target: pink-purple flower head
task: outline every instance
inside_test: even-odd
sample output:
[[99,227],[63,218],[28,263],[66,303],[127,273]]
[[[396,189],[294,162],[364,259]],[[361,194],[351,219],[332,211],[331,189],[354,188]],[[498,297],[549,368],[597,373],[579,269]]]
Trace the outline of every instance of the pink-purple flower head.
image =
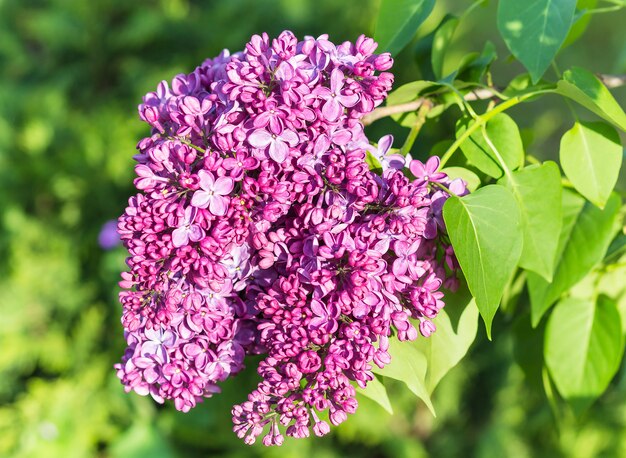
[[[245,355],[264,354],[257,368],[262,380],[246,401],[233,407],[234,432],[249,445],[265,432],[265,445],[281,445],[285,435],[296,437],[327,434],[331,427],[317,415],[325,410],[332,425],[338,425],[358,408],[354,384],[364,388],[373,378],[372,363],[382,367],[390,362],[389,339],[411,340],[434,332],[433,320],[443,305],[440,285],[454,283],[457,266],[452,249],[440,235],[445,229],[439,210],[457,184],[438,171],[438,159],[409,163],[415,181],[405,175],[405,158],[391,152],[392,136],[383,136],[374,149],[358,120],[383,102],[393,83],[390,54],[375,55],[376,43],[365,36],[336,46],[325,35],[300,41],[288,30],[273,40],[266,34],[253,36],[243,52],[210,58],[189,74],[176,75],[171,84],[163,83],[139,105],[140,117],[152,127],[152,135],[138,143],[136,189],[117,227],[129,255],[121,287],[122,317],[128,348],[116,369],[125,388],[161,401],[172,400],[177,409],[185,412],[220,390],[218,384],[242,369]],[[365,160],[368,150],[383,167],[382,177],[369,170]]]

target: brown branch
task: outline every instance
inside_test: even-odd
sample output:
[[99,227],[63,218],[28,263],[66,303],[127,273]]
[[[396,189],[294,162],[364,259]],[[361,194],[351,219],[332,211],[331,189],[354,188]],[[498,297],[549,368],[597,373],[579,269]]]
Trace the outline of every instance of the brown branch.
[[[413,101],[401,104],[381,107],[375,109],[369,114],[362,118],[362,123],[366,126],[371,124],[375,121],[382,118],[396,114],[411,112],[417,111],[422,105],[424,101],[428,99],[427,97],[421,97]],[[464,99],[467,101],[487,100],[496,97],[498,91],[485,88],[479,88],[465,95]],[[597,74],[598,77],[606,87],[611,89],[626,85],[626,75],[613,75]]]

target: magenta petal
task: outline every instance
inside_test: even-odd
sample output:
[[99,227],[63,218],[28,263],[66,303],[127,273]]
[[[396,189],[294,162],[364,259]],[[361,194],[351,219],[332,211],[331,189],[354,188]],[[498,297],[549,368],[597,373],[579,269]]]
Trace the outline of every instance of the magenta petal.
[[384,159],[389,166],[390,167],[394,169],[399,170],[403,169],[405,165],[405,159],[402,155],[398,154],[393,154],[385,157]]
[[214,195],[210,200],[209,205],[209,210],[213,215],[218,216],[224,216],[227,212],[228,203],[228,199],[224,197],[218,195]]
[[143,373],[144,378],[147,383],[151,384],[155,383],[158,379],[159,378],[159,374],[157,372],[153,367],[148,367],[150,368],[145,369]]
[[337,120],[341,116],[343,109],[340,103],[334,98],[329,98],[326,102],[322,107],[322,113],[324,117],[329,121],[333,122]]
[[393,143],[394,138],[393,135],[389,134],[382,137],[380,139],[378,143],[378,149],[381,155],[385,155],[389,150],[391,147]]
[[334,69],[331,74],[330,81],[330,88],[333,94],[338,94],[343,87],[344,79],[344,74],[338,69]]
[[343,146],[345,145],[352,140],[352,135],[350,131],[346,129],[340,129],[335,131],[332,135],[332,142],[336,144],[336,145]]
[[200,190],[197,190],[192,197],[191,201],[191,205],[195,207],[202,208],[206,208],[209,202],[211,196],[208,192]]
[[189,227],[188,235],[190,240],[194,242],[200,241],[204,238],[205,234],[204,230],[198,225],[193,225]]
[[452,181],[449,186],[449,190],[454,194],[458,196],[461,196],[466,194],[467,188],[465,183],[461,178],[457,178]]
[[287,144],[279,140],[270,143],[269,155],[275,162],[281,163],[285,160],[288,154],[289,150]]
[[192,96],[188,96],[184,98],[184,105],[189,108],[189,109],[191,113],[199,113],[200,111],[200,104],[197,98]]
[[359,100],[359,96],[356,94],[352,94],[350,95],[344,95],[338,96],[338,98],[342,105],[346,107],[352,107],[357,104]]
[[438,156],[431,156],[426,163],[426,167],[425,167],[429,175],[434,174],[432,173],[436,172],[439,167],[440,163],[440,160]]
[[189,235],[187,227],[182,226],[178,228],[173,231],[172,236],[172,242],[175,248],[184,246],[188,244],[189,240]]
[[271,131],[276,134],[280,134],[282,132],[283,128],[283,127],[278,117],[271,117],[269,121]]
[[201,188],[205,190],[209,190],[212,189],[214,182],[214,178],[212,173],[204,170],[200,170],[198,173],[199,180]]
[[190,357],[194,357],[201,353],[202,349],[199,345],[191,343],[193,344],[188,344],[184,346],[183,351],[186,356]]
[[133,389],[136,393],[142,396],[146,396],[150,393],[148,384],[141,383],[141,384],[134,386]]
[[176,338],[175,334],[171,331],[170,330],[166,330],[163,334],[161,338],[161,341],[164,346],[171,346],[175,344]]
[[313,150],[314,155],[318,156],[318,157],[327,151],[330,145],[330,141],[326,135],[322,134],[316,139]]
[[425,174],[426,171],[424,165],[420,161],[416,160],[412,160],[409,165],[409,169],[412,174],[416,177],[418,178],[422,178]]
[[215,182],[213,190],[216,194],[223,195],[227,195],[232,192],[234,186],[234,182],[231,178],[227,177],[219,177]]
[[[154,366],[155,363],[153,359],[144,357],[134,357],[132,361],[133,363],[137,368],[144,369]],[[142,349],[143,351],[143,346]]]
[[248,140],[249,144],[256,148],[262,149],[268,146],[272,142],[272,138],[271,134],[264,130],[260,129],[253,132],[249,135]]
[[399,276],[397,277],[402,276],[405,274],[409,267],[406,258],[399,258],[394,261],[392,269],[394,275]]
[[294,132],[290,130],[285,130],[280,136],[281,139],[286,142],[291,146],[293,147],[297,145],[299,141],[299,139],[298,135]]
[[270,116],[269,112],[261,112],[253,121],[253,126],[258,129],[265,128],[270,121]]

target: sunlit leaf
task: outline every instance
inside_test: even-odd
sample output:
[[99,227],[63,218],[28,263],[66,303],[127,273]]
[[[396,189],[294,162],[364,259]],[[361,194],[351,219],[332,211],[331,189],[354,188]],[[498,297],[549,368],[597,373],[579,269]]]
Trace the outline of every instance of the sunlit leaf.
[[380,7],[374,38],[379,44],[379,51],[387,51],[394,55],[403,49],[411,40],[419,27],[430,14],[435,4],[435,0],[382,0]]
[[561,178],[558,166],[553,162],[549,161],[541,165],[530,166],[514,172],[502,178],[501,182],[511,189],[518,202],[521,211],[524,243],[519,263],[521,267],[535,272],[551,282],[556,257],[561,226]]
[[[501,112],[488,121],[486,127],[487,135],[504,161],[509,170],[515,170],[523,165],[524,157],[523,145],[518,127],[513,119]],[[462,151],[470,163],[485,173],[495,178],[500,178],[503,174],[502,166],[496,155],[483,136],[481,129],[476,129],[460,146]],[[456,137],[460,138],[475,121],[468,118],[463,118],[456,125]]]
[[558,82],[556,92],[570,98],[596,114],[602,118],[612,123],[623,131],[626,131],[626,114],[606,87],[594,74],[582,68],[575,67],[563,73],[563,79]]
[[544,314],[559,297],[563,293],[583,278],[603,257],[615,232],[615,222],[620,206],[620,198],[614,194],[609,198],[603,211],[570,191],[563,193],[563,220],[552,284],[533,272],[528,272],[528,285],[531,303],[531,311],[533,327],[537,325]]
[[478,327],[478,310],[473,299],[465,308],[455,329],[445,310],[440,311],[438,315],[434,320],[437,329],[429,338],[419,338],[414,344],[427,358],[426,386],[430,394],[434,391],[440,381],[451,369],[457,365],[466,354],[476,336]]
[[599,207],[603,208],[617,181],[622,161],[623,152],[619,136],[613,127],[603,122],[590,123],[584,122],[576,122],[572,128],[562,136],[560,147],[560,161],[565,173],[579,193]]
[[522,247],[522,234],[520,210],[514,196],[507,188],[497,185],[489,185],[461,198],[453,196],[449,198],[444,206],[443,213],[447,229],[458,260],[481,315],[484,319],[488,335],[491,331],[491,323],[498,307],[506,284],[510,279],[521,255]]
[[389,414],[393,414],[393,410],[385,387],[378,377],[374,375],[374,379],[368,382],[366,387],[362,388],[358,387],[356,392],[374,401],[386,410]]
[[392,359],[390,363],[382,369],[374,365],[372,371],[385,377],[389,377],[403,382],[416,396],[422,399],[432,413],[435,414],[430,395],[426,387],[425,380],[427,365],[426,357],[420,352],[409,342],[401,342],[395,338],[391,338],[389,344],[389,353]]
[[522,63],[531,74],[533,82],[537,82],[545,72],[567,36],[573,20],[577,0],[500,0],[498,6],[498,13],[497,22],[499,31],[512,54]]
[[597,300],[573,298],[564,299],[557,304],[547,324],[544,350],[546,364],[560,394],[568,400],[576,404],[589,404],[605,390],[618,369],[624,349],[620,316],[614,301],[601,295]]
[[451,166],[453,167],[447,167],[441,170],[441,172],[446,173],[450,179],[454,179],[459,178],[465,181],[467,187],[470,191],[474,191],[480,186],[481,182],[479,177],[473,172],[467,168],[461,167]]
[[432,47],[431,58],[432,67],[435,77],[438,80],[443,77],[445,54],[456,29],[459,23],[459,19],[453,16],[447,16],[434,34]]

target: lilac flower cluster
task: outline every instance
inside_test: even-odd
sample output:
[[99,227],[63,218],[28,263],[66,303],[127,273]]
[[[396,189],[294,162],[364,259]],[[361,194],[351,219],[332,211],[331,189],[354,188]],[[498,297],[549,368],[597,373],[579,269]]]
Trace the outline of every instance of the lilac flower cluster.
[[[373,378],[372,364],[382,367],[390,362],[389,339],[394,333],[401,340],[412,340],[436,330],[432,320],[443,306],[441,287],[455,288],[457,263],[444,235],[441,209],[450,192],[465,194],[464,184],[439,172],[436,156],[424,164],[414,159],[407,164],[412,180],[405,175],[405,158],[391,153],[392,136],[383,137],[376,148],[370,145],[359,119],[383,102],[393,82],[389,54],[375,55],[376,42],[361,35],[355,43],[333,44],[324,36],[299,41],[288,31],[271,41],[266,34],[254,36],[241,53],[209,59],[189,75],[177,75],[169,86],[165,81],[139,105],[140,118],[152,126],[152,136],[139,142],[135,186],[140,190],[119,220],[118,231],[130,255],[122,286],[123,323],[128,347],[116,371],[126,388],[161,402],[170,398],[182,412],[219,390],[218,383],[241,370],[245,354],[267,354],[257,369],[263,379],[245,402],[233,408],[234,431],[249,444],[265,430],[264,445],[282,444],[281,424],[292,437],[327,434],[330,426],[317,415],[324,411],[335,426],[356,410],[355,385],[363,387]],[[373,155],[383,167],[381,176],[369,171],[365,155]]]

